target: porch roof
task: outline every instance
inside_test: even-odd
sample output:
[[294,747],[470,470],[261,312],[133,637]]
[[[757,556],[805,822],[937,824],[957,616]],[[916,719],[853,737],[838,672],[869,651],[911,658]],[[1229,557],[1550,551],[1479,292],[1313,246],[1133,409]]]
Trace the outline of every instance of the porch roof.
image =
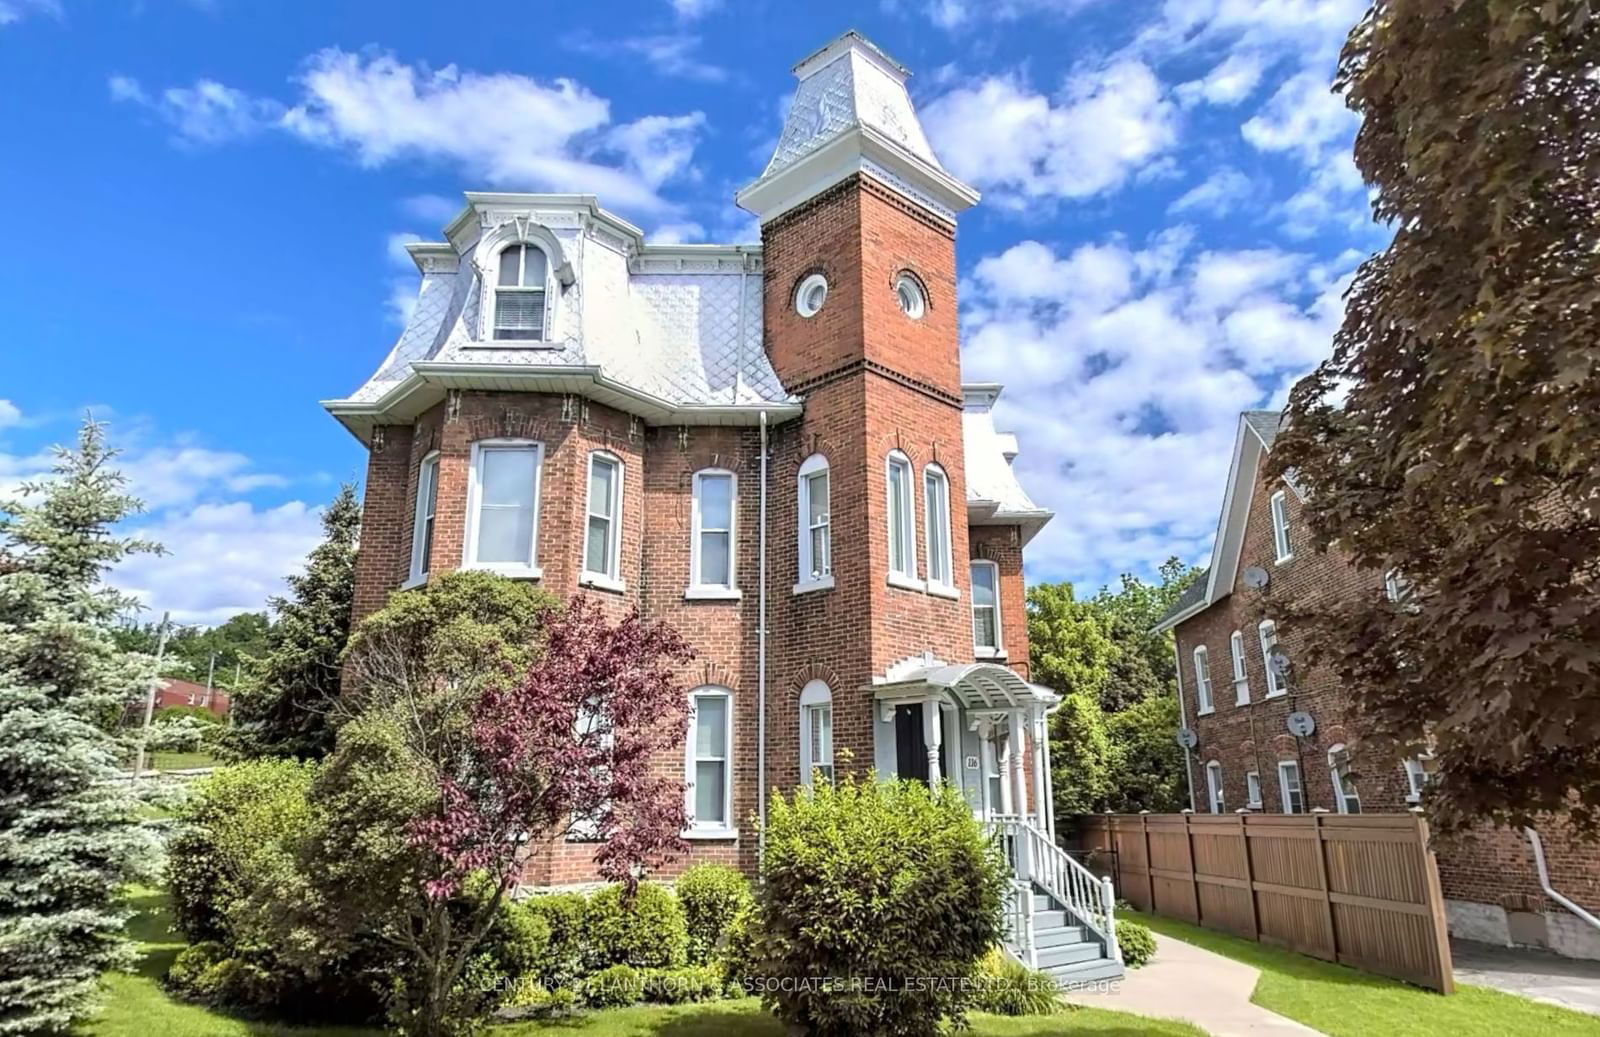
[[950,665],[931,665],[875,687],[875,698],[884,701],[924,698],[932,691],[949,691],[965,708],[983,710],[1001,710],[1040,706],[1050,708],[1059,703],[1059,696],[1049,689],[1029,682],[1008,667],[995,663],[975,662]]

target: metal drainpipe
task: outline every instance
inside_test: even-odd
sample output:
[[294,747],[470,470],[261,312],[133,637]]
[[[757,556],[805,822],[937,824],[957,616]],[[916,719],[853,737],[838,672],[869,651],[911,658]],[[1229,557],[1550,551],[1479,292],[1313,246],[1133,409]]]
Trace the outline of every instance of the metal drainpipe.
[[[1174,652],[1176,691],[1180,708],[1180,727],[1188,727],[1187,718],[1182,689],[1183,684],[1181,655],[1174,631],[1173,648]],[[1184,748],[1186,782],[1188,790],[1189,808],[1191,812],[1196,812],[1191,750],[1185,744]]]
[[760,414],[760,466],[758,532],[758,829],[758,866],[764,859],[766,811],[766,679],[767,543],[768,463],[768,414],[764,409]]
[[1524,831],[1532,848],[1538,876],[1543,892],[1554,901],[1582,920],[1600,930],[1600,919],[1552,888],[1541,840],[1536,830],[1531,827],[1525,827]]

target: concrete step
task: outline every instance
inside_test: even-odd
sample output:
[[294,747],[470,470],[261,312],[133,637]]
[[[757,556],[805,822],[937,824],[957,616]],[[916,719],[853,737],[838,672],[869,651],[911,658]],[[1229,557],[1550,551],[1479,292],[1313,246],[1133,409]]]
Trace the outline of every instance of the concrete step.
[[1089,939],[1086,928],[1082,926],[1066,926],[1057,928],[1045,929],[1035,928],[1035,945],[1041,948],[1084,942]]
[[1103,958],[1096,958],[1080,962],[1052,967],[1043,970],[1061,985],[1115,979],[1120,979],[1124,974],[1124,967],[1115,961]]
[[1068,926],[1070,921],[1066,911],[1058,910],[1036,910],[1033,915],[1034,926],[1036,931],[1044,929],[1054,929]]
[[1033,910],[1038,911],[1051,910],[1058,906],[1052,897],[1046,894],[1035,892],[1033,899]]
[[1038,949],[1038,967],[1047,971],[1054,966],[1068,965],[1103,958],[1102,949],[1098,943],[1082,942]]

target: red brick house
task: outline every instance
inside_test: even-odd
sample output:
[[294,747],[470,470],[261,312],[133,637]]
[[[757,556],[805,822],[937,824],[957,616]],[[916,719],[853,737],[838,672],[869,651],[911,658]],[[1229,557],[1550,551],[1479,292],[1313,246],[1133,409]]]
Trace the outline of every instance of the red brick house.
[[[160,680],[155,697],[155,710],[176,706],[197,706],[204,707],[219,718],[227,716],[231,703],[230,694],[225,690],[207,687],[191,681],[168,677]],[[144,700],[142,696],[129,706],[130,710],[143,714]]]
[[[699,655],[683,678],[694,709],[682,768],[692,860],[718,860],[754,868],[767,798],[824,773],[866,770],[955,783],[977,812],[1052,839],[1043,715],[1057,697],[1028,681],[1022,550],[1052,515],[1029,498],[1011,471],[1018,444],[992,423],[1000,385],[962,383],[958,350],[956,221],[978,194],[945,172],[926,140],[904,86],[907,71],[852,32],[795,66],[799,83],[772,161],[735,199],[761,221],[760,245],[655,245],[591,196],[472,193],[440,242],[408,246],[423,278],[414,315],[368,383],[325,408],[370,449],[355,602],[357,619],[446,568],[481,567],[673,624]],[[537,850],[525,870],[530,885],[559,885],[592,879],[592,846],[563,841]],[[1104,946],[1060,952],[1099,960]]]
[[[1335,550],[1322,554],[1306,550],[1299,519],[1303,496],[1291,479],[1267,477],[1261,464],[1279,432],[1281,415],[1269,410],[1241,414],[1209,570],[1188,589],[1156,627],[1175,632],[1181,717],[1196,739],[1186,754],[1191,805],[1196,811],[1399,811],[1418,805],[1431,763],[1423,757],[1394,768],[1361,759],[1361,729],[1346,690],[1332,672],[1298,664],[1298,634],[1275,619],[1273,603],[1401,594],[1404,586],[1352,565]],[[1600,846],[1580,844],[1561,824],[1541,825],[1539,853],[1525,833],[1485,828],[1472,836],[1436,846],[1451,935],[1493,943],[1543,946],[1575,957],[1600,958],[1600,931],[1552,897],[1538,874],[1542,857],[1550,890],[1591,914],[1600,915]],[[1290,663],[1281,673],[1268,664],[1276,654]]]

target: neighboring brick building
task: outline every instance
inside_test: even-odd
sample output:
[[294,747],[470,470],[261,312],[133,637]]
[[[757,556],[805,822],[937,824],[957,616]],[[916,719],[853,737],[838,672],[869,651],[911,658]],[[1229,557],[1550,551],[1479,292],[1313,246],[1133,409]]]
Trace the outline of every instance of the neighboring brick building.
[[[1382,574],[1358,569],[1336,550],[1309,552],[1300,523],[1301,495],[1291,480],[1266,477],[1262,463],[1281,426],[1278,412],[1252,411],[1241,415],[1210,568],[1183,594],[1156,629],[1175,631],[1182,722],[1198,739],[1187,756],[1192,807],[1198,811],[1398,811],[1416,806],[1430,765],[1427,759],[1409,760],[1397,768],[1362,761],[1359,730],[1347,690],[1329,670],[1296,664],[1300,643],[1295,630],[1276,622],[1274,602],[1293,600],[1306,605],[1365,596],[1377,603],[1399,588],[1388,586]],[[1451,932],[1455,936],[1492,942],[1544,946],[1572,956],[1600,958],[1600,934],[1543,895],[1529,842],[1519,831],[1489,828],[1436,847]],[[1554,889],[1595,913],[1600,913],[1600,846],[1580,844],[1565,826],[1550,822],[1539,829]],[[1300,736],[1290,732],[1290,716],[1308,714],[1312,730]],[[1286,674],[1269,673],[1268,659],[1277,652],[1290,662]]]
[[[1048,827],[1043,713],[1056,699],[1027,679],[1022,548],[1052,515],[1029,500],[1011,473],[1017,443],[992,425],[998,386],[960,382],[955,217],[978,197],[938,165],[904,90],[905,70],[851,32],[796,66],[800,83],[771,164],[736,200],[761,220],[761,245],[654,245],[590,196],[473,193],[440,242],[408,246],[423,276],[415,312],[379,371],[352,395],[324,406],[370,449],[356,593],[356,619],[446,568],[482,567],[674,625],[698,653],[681,677],[695,708],[685,757],[661,763],[685,776],[693,859],[754,865],[763,792],[790,791],[819,767],[954,779],[978,811],[1032,812]],[[592,845],[564,840],[536,850],[524,874],[533,886],[592,879]]]

